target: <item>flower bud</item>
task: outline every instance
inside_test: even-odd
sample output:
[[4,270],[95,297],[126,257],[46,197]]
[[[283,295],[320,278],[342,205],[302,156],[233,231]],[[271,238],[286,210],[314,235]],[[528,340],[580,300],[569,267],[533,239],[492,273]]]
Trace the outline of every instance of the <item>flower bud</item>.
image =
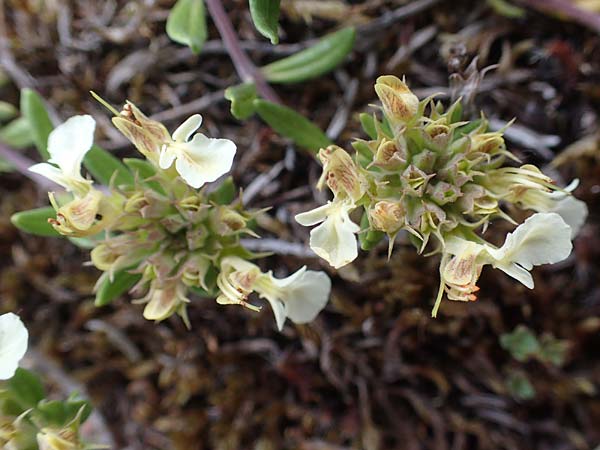
[[127,102],[124,106],[119,116],[113,117],[112,122],[134,145],[145,157],[156,165],[158,164],[161,149],[163,145],[171,141],[171,136],[165,127],[159,122],[150,119],[146,116],[131,102]]
[[403,147],[399,148],[396,142],[384,138],[381,142],[376,150],[374,159],[373,160],[373,165],[390,170],[397,169],[406,163],[406,157],[407,153],[406,149],[406,145],[403,139],[400,143]]
[[120,209],[122,205],[122,199],[116,196],[108,197],[98,190],[92,189],[83,197],[74,199],[62,206],[59,206],[53,193],[49,193],[50,202],[57,212],[56,219],[48,219],[48,222],[62,235],[75,237],[83,237],[95,234],[105,229],[113,224],[120,214]]
[[323,173],[319,182],[318,187],[320,188],[325,181],[328,186],[336,196],[341,193],[348,195],[354,201],[359,200],[364,193],[364,181],[358,170],[358,168],[348,153],[343,149],[335,145],[331,145],[325,149],[321,149],[318,156],[323,164]]
[[161,286],[157,279],[151,283],[150,289],[145,298],[140,301],[144,302],[148,302],[144,310],[143,315],[147,320],[162,321],[174,314],[187,303],[189,303],[189,299],[185,295],[186,290],[185,285],[175,282],[169,282]]
[[471,136],[471,145],[470,152],[481,153],[489,155],[493,155],[503,150],[506,148],[504,140],[501,133],[497,132],[490,132],[486,133],[478,134]]
[[395,76],[382,76],[377,79],[375,86],[375,90],[383,105],[383,109],[386,116],[390,121],[396,124],[398,123],[402,124],[407,122],[416,115],[419,105],[419,100],[410,90],[406,84]]
[[369,212],[370,221],[374,229],[385,232],[389,234],[397,232],[405,223],[405,211],[401,203],[386,201],[378,201],[375,205]]

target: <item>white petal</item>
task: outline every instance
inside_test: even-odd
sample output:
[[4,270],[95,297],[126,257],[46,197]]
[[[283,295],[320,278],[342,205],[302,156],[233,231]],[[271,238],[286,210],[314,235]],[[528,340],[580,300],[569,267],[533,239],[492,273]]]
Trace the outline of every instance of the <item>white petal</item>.
[[327,204],[321,206],[309,211],[295,215],[295,220],[300,224],[304,226],[311,226],[323,222],[326,218],[331,208],[332,203],[328,201]]
[[159,158],[159,167],[164,170],[168,169],[172,164],[176,157],[176,153],[172,148],[167,145],[165,145],[161,151]]
[[496,261],[517,263],[529,271],[535,265],[556,263],[568,257],[572,249],[572,244],[570,239],[571,229],[557,213],[535,213],[513,231],[507,235],[504,245],[499,249],[489,249],[488,251]]
[[518,265],[513,263],[507,264],[499,264],[494,267],[501,270],[521,283],[530,289],[534,289],[534,282],[532,276],[529,271]]
[[571,230],[571,240],[576,236],[586,220],[588,213],[587,205],[582,201],[577,199],[572,196],[568,196],[563,199],[558,201],[550,212],[554,212],[560,215],[565,222],[570,226]]
[[22,359],[27,349],[28,332],[24,325],[18,316],[12,313],[8,313],[0,316],[0,380],[5,380],[11,378],[14,374],[18,366],[19,361]]
[[58,184],[68,190],[70,185],[70,180],[61,170],[54,166],[50,164],[46,163],[39,163],[29,167],[28,170],[43,176],[48,179]]
[[175,131],[172,136],[173,140],[180,142],[187,142],[194,132],[201,126],[202,120],[202,116],[199,114],[194,114],[181,124]]
[[270,304],[274,314],[278,330],[281,331],[283,328],[286,318],[286,309],[284,303],[278,298],[274,298],[270,296],[266,296],[266,297]]
[[81,178],[80,171],[82,161],[85,155],[92,146],[94,137],[95,123],[94,119],[88,115],[78,115],[70,118],[51,132],[48,139],[48,151],[51,157],[49,161],[58,165],[64,174],[68,177],[74,177]]
[[201,134],[196,134],[190,143],[185,144],[185,148],[178,153],[176,163],[176,168],[181,177],[192,187],[198,188],[207,182],[212,182],[229,171],[231,167],[236,151],[236,145],[231,141],[227,139],[211,139]]
[[311,322],[319,313],[324,308],[327,303],[331,289],[331,281],[327,275],[323,272],[311,271],[303,271],[300,277],[295,278],[294,282],[286,288],[284,302],[287,316],[292,322],[300,324]]
[[312,230],[310,234],[310,246],[316,254],[326,260],[335,268],[339,268],[353,261],[358,255],[355,233],[359,231],[360,227],[351,221],[348,215],[348,211],[340,208],[331,215],[320,225]]

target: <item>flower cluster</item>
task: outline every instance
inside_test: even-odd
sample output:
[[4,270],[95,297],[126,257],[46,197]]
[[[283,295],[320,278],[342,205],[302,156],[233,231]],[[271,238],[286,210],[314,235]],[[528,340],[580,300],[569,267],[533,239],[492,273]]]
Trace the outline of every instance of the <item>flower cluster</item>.
[[147,117],[134,105],[128,102],[120,113],[115,112],[113,123],[134,145],[146,159],[125,160],[134,175],[129,183],[111,182],[110,186],[98,187],[81,175],[81,163],[92,146],[95,123],[91,116],[74,116],[53,130],[48,140],[49,162],[34,165],[30,170],[43,175],[64,187],[69,193],[59,195],[49,194],[57,216],[49,221],[60,234],[70,237],[86,237],[92,241],[91,262],[103,273],[96,286],[97,291],[107,284],[129,283],[136,302],[145,303],[144,318],[160,321],[176,313],[189,325],[186,312],[190,291],[205,296],[216,297],[220,304],[238,304],[253,310],[261,309],[248,301],[249,294],[256,292],[271,304],[279,330],[287,317],[296,323],[310,322],[327,303],[331,286],[329,278],[323,273],[308,271],[304,268],[286,279],[276,279],[271,272],[264,273],[254,264],[248,261],[260,257],[241,246],[241,237],[245,235],[257,237],[253,220],[261,211],[246,211],[235,195],[235,188],[229,178],[211,190],[207,184],[220,178],[230,170],[237,146],[229,139],[213,139],[196,132],[203,121],[200,115],[192,115],[171,135],[162,124]]
[[[504,164],[509,161],[519,165],[519,160],[506,149],[502,131],[489,132],[487,120],[462,121],[460,100],[446,109],[432,98],[420,101],[401,80],[393,76],[382,76],[377,79],[375,90],[382,104],[383,120],[363,115],[363,127],[372,140],[357,140],[353,145],[356,151],[354,158],[342,148],[333,146],[320,150],[318,156],[323,165],[323,172],[317,187],[327,186],[333,192],[333,200],[314,210],[296,215],[296,221],[305,226],[320,224],[310,232],[310,245],[314,251],[337,269],[357,258],[356,234],[360,237],[362,249],[368,250],[387,234],[390,255],[395,238],[400,231],[406,231],[419,253],[431,246],[431,253],[441,253],[441,284],[433,312],[435,317],[444,292],[450,300],[471,301],[476,299],[477,281],[483,266],[488,264],[501,270],[532,289],[534,283],[529,271],[535,265],[559,262],[569,255],[572,247],[571,240],[585,220],[587,209],[584,203],[572,197],[571,192],[577,185],[576,181],[566,188],[558,187],[535,166],[529,164],[518,166]],[[476,231],[485,231],[492,220],[498,218],[517,224],[510,213],[516,207],[537,212],[507,236],[504,245],[498,248],[485,241]],[[355,209],[363,210],[360,226],[350,218]]]

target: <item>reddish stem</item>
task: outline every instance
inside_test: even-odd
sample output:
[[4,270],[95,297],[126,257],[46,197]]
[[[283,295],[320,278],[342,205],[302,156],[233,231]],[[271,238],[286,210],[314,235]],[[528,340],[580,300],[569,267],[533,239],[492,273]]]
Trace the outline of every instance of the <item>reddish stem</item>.
[[258,91],[263,98],[275,103],[281,104],[281,101],[276,93],[266,81],[264,77],[260,71],[249,58],[241,47],[240,42],[231,22],[220,0],[205,0],[207,8],[220,34],[226,49],[232,60],[238,74],[243,82],[254,82]]

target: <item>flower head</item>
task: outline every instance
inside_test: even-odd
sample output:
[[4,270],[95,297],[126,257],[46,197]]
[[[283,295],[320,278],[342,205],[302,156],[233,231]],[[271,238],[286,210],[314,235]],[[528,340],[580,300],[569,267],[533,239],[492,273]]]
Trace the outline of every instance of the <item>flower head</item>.
[[173,134],[171,141],[162,146],[158,165],[163,169],[169,169],[175,160],[175,167],[177,171],[187,184],[197,189],[207,182],[212,182],[230,170],[236,150],[236,145],[228,139],[215,139],[209,138],[199,133],[194,134],[202,122],[202,117],[198,114],[194,114],[178,127]]
[[296,221],[302,225],[309,226],[321,223],[310,232],[310,246],[315,253],[326,260],[335,268],[339,268],[353,261],[358,256],[357,244],[355,235],[361,228],[349,218],[349,212],[356,208],[350,200],[341,201],[337,199],[311,211],[304,212],[295,216]]
[[7,313],[0,316],[0,380],[5,380],[11,378],[14,374],[18,366],[19,361],[23,358],[27,349],[28,337],[28,332],[24,325],[18,316],[12,313]]
[[55,182],[78,196],[85,196],[93,182],[82,177],[81,172],[81,166],[84,156],[92,148],[95,126],[95,120],[90,115],[78,115],[70,118],[51,132],[48,139],[48,151],[50,155],[49,163],[41,163],[31,166],[29,170],[39,174]]

